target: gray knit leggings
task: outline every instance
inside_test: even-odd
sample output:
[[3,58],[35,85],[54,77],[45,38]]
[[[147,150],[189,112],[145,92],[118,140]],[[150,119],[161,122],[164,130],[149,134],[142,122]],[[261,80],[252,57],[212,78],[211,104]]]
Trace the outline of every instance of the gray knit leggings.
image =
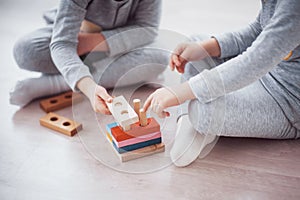
[[[100,52],[90,53],[89,55],[82,59],[89,68],[94,80],[98,82],[102,86],[106,88],[111,88],[117,86],[123,86],[152,81],[165,70],[168,62],[169,52],[148,46],[147,47],[138,49],[116,57],[107,57],[105,53]],[[37,30],[26,35],[17,41],[14,47],[14,57],[19,67],[26,70],[40,72],[49,75],[55,75],[60,74],[53,62],[50,53],[49,45],[51,40],[53,24],[52,26],[51,24],[43,28]]]
[[[293,127],[284,114],[281,108],[260,82],[260,80],[250,85],[237,91],[231,93],[223,97],[217,99],[209,103],[203,104],[196,100],[191,101],[190,103],[182,106],[181,114],[188,113],[190,120],[197,131],[203,134],[211,134],[224,136],[245,137],[253,137],[262,138],[281,139],[298,138],[300,135],[300,131]],[[184,76],[185,81],[205,69],[210,69],[226,61],[222,59],[213,59],[209,58],[199,62],[194,62],[186,65]],[[203,40],[202,36],[194,37],[193,40]]]

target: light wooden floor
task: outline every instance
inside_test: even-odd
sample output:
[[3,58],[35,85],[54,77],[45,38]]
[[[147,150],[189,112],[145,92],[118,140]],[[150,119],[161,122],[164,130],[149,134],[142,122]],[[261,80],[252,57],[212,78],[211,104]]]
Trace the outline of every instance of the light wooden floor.
[[[72,138],[58,134],[40,126],[38,120],[45,113],[38,107],[38,102],[34,102],[24,109],[19,109],[8,104],[8,92],[17,80],[38,75],[18,70],[12,56],[12,46],[17,38],[43,24],[40,16],[43,10],[54,5],[56,1],[47,0],[41,1],[12,0],[0,2],[1,74],[0,96],[1,94],[0,137],[0,199],[7,200],[18,199],[22,200],[49,199],[182,199],[300,199],[300,141],[288,140],[279,141],[275,140],[231,138],[220,138],[214,149],[205,159],[198,160],[187,168],[177,168],[171,164],[168,153],[172,145],[175,127],[175,117],[159,121],[162,125],[166,144],[166,153],[122,164],[119,163],[103,135],[103,126],[113,118],[94,114],[86,101],[73,107],[57,112],[68,117],[73,117],[84,124],[84,130]],[[164,1],[164,13],[162,23],[163,28],[186,34],[201,32],[206,33],[215,33],[238,28],[255,17],[259,6],[258,2],[230,0],[225,5],[223,1],[189,1]],[[152,90],[148,88],[143,88],[136,91],[131,98],[140,97],[145,98]],[[178,80],[178,76],[166,72],[167,80]],[[115,93],[123,93],[129,96],[131,90],[128,88]],[[176,109],[171,109],[173,115]]]

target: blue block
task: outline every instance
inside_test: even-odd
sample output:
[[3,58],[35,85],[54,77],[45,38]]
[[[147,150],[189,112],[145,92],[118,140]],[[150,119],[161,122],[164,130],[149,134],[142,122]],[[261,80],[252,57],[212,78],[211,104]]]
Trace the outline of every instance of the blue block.
[[157,138],[155,139],[143,142],[130,145],[122,147],[120,147],[120,148],[116,146],[116,145],[113,140],[112,143],[115,149],[120,153],[124,153],[126,152],[135,150],[141,148],[152,145],[161,143],[161,138]]
[[106,128],[107,132],[111,135],[111,128],[118,126],[119,125],[115,122],[112,123],[108,124],[107,123]]

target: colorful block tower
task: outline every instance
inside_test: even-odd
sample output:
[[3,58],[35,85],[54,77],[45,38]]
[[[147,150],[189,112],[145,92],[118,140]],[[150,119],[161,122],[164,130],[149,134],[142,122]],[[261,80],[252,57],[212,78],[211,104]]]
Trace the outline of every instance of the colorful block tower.
[[108,107],[116,121],[116,122],[107,125],[106,127],[108,140],[110,141],[117,154],[122,162],[154,154],[154,153],[163,152],[164,150],[164,145],[162,142],[162,136],[160,130],[160,126],[156,120],[150,117],[148,119],[143,109],[140,109],[140,100],[136,98],[133,102],[135,108],[133,110],[123,96],[118,97],[114,98],[113,102],[108,104],[107,103]]

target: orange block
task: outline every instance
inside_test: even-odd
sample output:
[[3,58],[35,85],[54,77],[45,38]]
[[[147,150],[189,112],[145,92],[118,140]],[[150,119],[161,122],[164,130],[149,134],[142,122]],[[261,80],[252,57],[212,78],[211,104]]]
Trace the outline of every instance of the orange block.
[[160,130],[160,126],[157,121],[153,118],[148,118],[148,125],[143,127],[142,126],[141,127],[139,122],[135,123],[131,125],[131,129],[128,131],[124,132],[120,126],[118,126],[111,128],[111,132],[113,136],[117,142],[133,138],[140,136],[145,135],[152,133],[159,132]]
[[64,108],[72,105],[72,103],[76,103],[82,101],[83,99],[82,95],[78,93],[74,93],[71,91],[64,93],[59,95],[48,98],[41,101],[40,102],[40,106],[46,113],[50,112]]
[[80,124],[74,121],[69,119],[50,112],[45,116],[41,118],[40,119],[40,123],[41,125],[51,129],[57,131],[66,135],[71,136],[75,135],[76,133],[82,129],[82,124]]

